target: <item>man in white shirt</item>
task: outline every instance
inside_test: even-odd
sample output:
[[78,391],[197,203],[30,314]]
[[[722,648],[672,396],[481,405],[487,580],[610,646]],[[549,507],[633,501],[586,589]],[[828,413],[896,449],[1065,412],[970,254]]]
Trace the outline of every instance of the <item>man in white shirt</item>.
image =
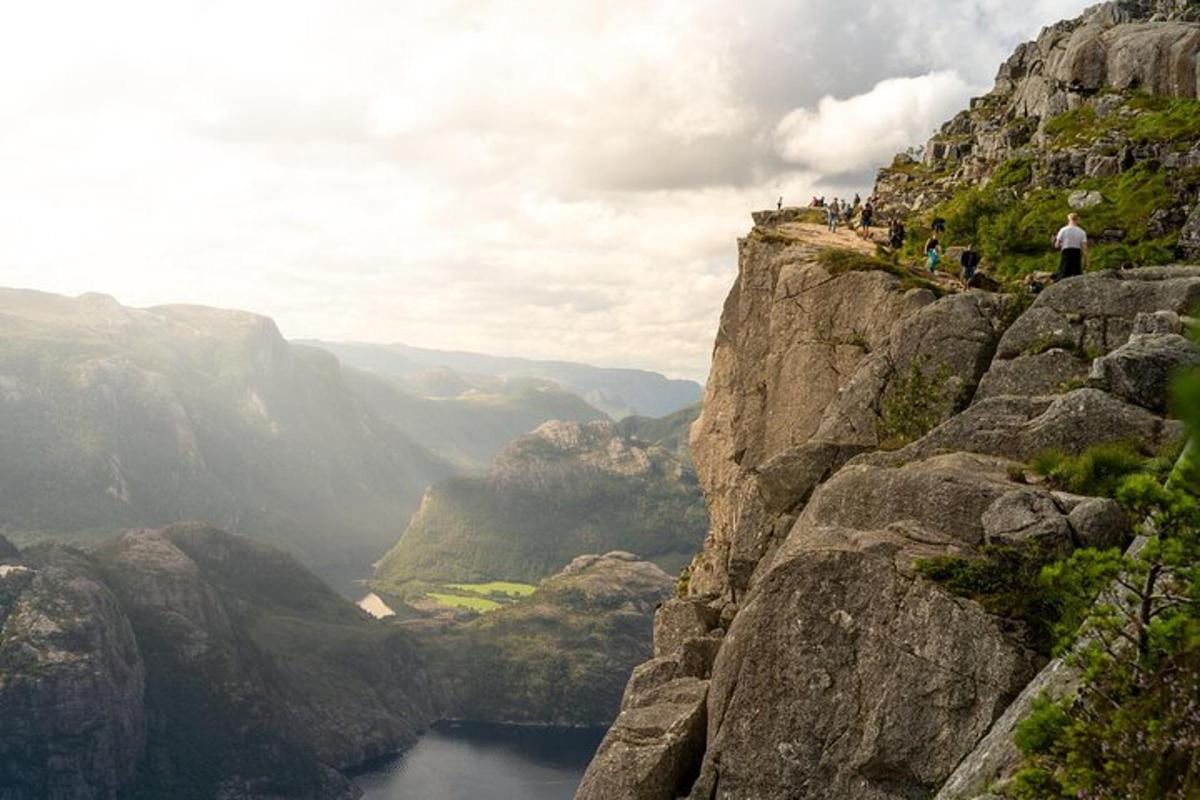
[[1068,224],[1059,230],[1054,239],[1054,247],[1061,251],[1061,264],[1055,279],[1060,280],[1082,274],[1088,251],[1088,240],[1086,231],[1079,224],[1079,216],[1075,213],[1069,213],[1068,218]]

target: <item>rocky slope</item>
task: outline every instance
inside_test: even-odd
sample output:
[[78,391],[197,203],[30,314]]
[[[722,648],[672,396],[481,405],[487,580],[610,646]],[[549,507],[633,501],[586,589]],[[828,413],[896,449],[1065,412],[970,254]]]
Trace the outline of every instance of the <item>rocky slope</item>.
[[0,733],[0,787],[10,800],[52,797],[128,798],[349,798],[357,793],[339,770],[394,751],[414,740],[415,731],[433,718],[436,695],[416,655],[412,639],[398,629],[370,619],[282,552],[198,524],[130,532],[92,556],[48,545],[7,553],[0,565],[0,699],[6,718]]
[[617,712],[628,671],[649,656],[652,619],[656,607],[674,592],[675,579],[654,565],[628,553],[614,552],[601,556],[583,555],[540,583],[535,594],[463,624],[417,623],[408,626],[426,646],[425,652],[431,669],[441,676],[448,717],[476,721],[567,726],[598,726],[610,724]]
[[[1023,483],[1011,468],[1052,447],[1075,453],[1097,442],[1130,440],[1151,451],[1181,436],[1179,424],[1161,416],[1167,374],[1200,356],[1180,335],[1180,316],[1200,302],[1200,268],[1158,268],[1087,276],[1055,286],[1006,327],[1008,298],[978,292],[941,298],[880,271],[833,273],[807,248],[756,240],[761,230],[743,242],[741,273],[723,318],[705,410],[694,430],[693,451],[713,517],[709,537],[694,565],[688,598],[669,601],[656,617],[655,658],[633,671],[621,713],[581,786],[579,798],[797,798],[913,798],[935,793],[1043,665],[1019,629],[929,582],[912,569],[916,557],[973,552],[986,543],[1044,540],[1059,548],[1120,542],[1122,522],[1107,499],[1072,496]],[[877,450],[882,407],[915,362],[969,388],[944,408],[945,423],[899,450]],[[1057,379],[1038,356],[1068,357],[1085,351],[1095,356],[1088,386]],[[995,383],[1017,358],[1025,377],[983,397],[972,388]],[[854,320],[873,320],[873,328],[853,333]]]
[[[621,710],[579,789],[578,798],[905,800],[975,800],[1013,768],[1012,726],[1040,688],[1061,680],[1061,666],[1032,649],[1028,630],[932,583],[913,566],[920,557],[978,554],[985,545],[1036,543],[1058,551],[1126,543],[1131,529],[1112,499],[1065,493],[1025,481],[1021,466],[1049,449],[1076,454],[1098,443],[1125,441],[1150,454],[1181,440],[1183,426],[1166,415],[1169,376],[1200,359],[1200,350],[1183,336],[1183,318],[1200,304],[1200,268],[1175,266],[1099,272],[1054,285],[1029,305],[1022,297],[977,291],[943,296],[884,261],[821,250],[796,239],[766,214],[739,246],[739,275],[722,314],[704,410],[692,433],[692,453],[712,518],[708,539],[693,564],[687,597],[668,601],[655,617],[655,657],[633,671]],[[1053,78],[1067,38],[1118,48],[1102,62],[1127,64],[1150,89],[1152,57],[1169,37],[1180,75],[1195,75],[1197,45],[1190,7],[1141,4],[1121,2],[1052,29],[1017,54],[1025,72],[1002,71],[999,92],[1027,92],[1036,84],[1072,94],[1071,77]],[[949,196],[973,180],[965,153],[943,154],[959,170],[943,184]],[[893,202],[902,197],[886,173],[879,191]],[[1036,143],[1029,152],[1052,159],[1053,152]]]
[[1094,264],[1110,267],[1167,263],[1200,255],[1200,112],[1197,55],[1200,50],[1200,9],[1186,0],[1125,0],[1098,5],[1079,17],[1046,28],[1036,41],[1022,45],[1000,69],[994,89],[942,127],[925,148],[920,162],[905,154],[880,173],[877,187],[882,213],[909,216],[913,243],[923,243],[933,217],[945,218],[950,244],[977,243],[989,267],[1007,276],[1055,266],[1044,228],[1057,224],[1070,208],[1081,212],[1091,234]]
[[182,306],[131,310],[100,294],[71,298],[20,290],[0,290],[0,527],[22,542],[40,537],[95,538],[125,528],[199,518],[285,546],[310,564],[368,563],[388,548],[428,484],[452,473],[450,467],[382,420],[349,389],[338,362],[326,353],[289,344],[269,319],[248,313]]
[[393,549],[378,565],[371,584],[376,591],[403,595],[408,582],[538,581],[581,555],[625,549],[675,572],[689,558],[704,535],[705,513],[693,472],[679,458],[673,436],[689,419],[683,416],[659,431],[666,445],[624,434],[613,422],[551,422],[516,440],[498,457],[485,478],[452,478],[430,489],[416,515]]

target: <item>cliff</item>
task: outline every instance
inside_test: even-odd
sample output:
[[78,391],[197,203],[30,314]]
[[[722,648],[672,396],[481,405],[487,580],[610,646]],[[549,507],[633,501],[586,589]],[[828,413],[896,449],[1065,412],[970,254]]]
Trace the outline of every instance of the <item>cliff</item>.
[[[691,451],[712,519],[704,548],[693,562],[687,596],[670,601],[655,615],[654,658],[633,670],[619,715],[582,782],[577,798],[905,800],[936,795],[942,800],[973,800],[1014,769],[1013,725],[1038,690],[1062,678],[1028,621],[953,593],[918,567],[925,560],[951,556],[974,558],[998,546],[1043,548],[1052,553],[1128,544],[1132,527],[1114,500],[1086,486],[1074,491],[1026,478],[1029,463],[1044,452],[1081,453],[1096,445],[1125,442],[1147,457],[1181,442],[1184,427],[1166,414],[1168,381],[1177,369],[1197,363],[1200,351],[1183,336],[1183,318],[1200,300],[1200,268],[1173,266],[1104,271],[1056,284],[1036,297],[975,291],[945,295],[887,261],[814,247],[766,214],[739,244],[739,274],[722,313],[702,415],[692,430]],[[1124,78],[1155,90],[1159,68],[1183,76],[1177,92],[1193,97],[1199,36],[1190,5],[1119,3],[1092,10],[1083,19],[1053,27],[1001,72],[1000,91],[1019,94],[1032,114],[1051,114],[1075,94],[1063,37],[1109,66],[1093,89]],[[975,186],[970,164],[963,151],[928,155],[930,165],[955,164],[942,185],[947,196]],[[1169,41],[1174,60],[1167,67],[1149,57]],[[902,193],[888,185],[888,173],[879,191],[897,207]],[[1034,85],[1048,87],[1043,111],[1030,94]],[[1050,151],[1034,143],[1035,159]]]
[[187,524],[161,530],[133,530],[93,555],[45,545],[7,554],[0,563],[0,698],[6,716],[0,737],[0,782],[6,799],[23,800],[50,797],[111,798],[350,798],[357,793],[339,770],[391,753],[415,740],[415,732],[433,719],[436,697],[409,635],[376,621],[337,595],[285,553],[201,525]]

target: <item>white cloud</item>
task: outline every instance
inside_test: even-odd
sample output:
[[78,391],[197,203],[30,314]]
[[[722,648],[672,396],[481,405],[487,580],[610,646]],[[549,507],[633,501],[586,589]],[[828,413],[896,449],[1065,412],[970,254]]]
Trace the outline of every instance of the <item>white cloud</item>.
[[[869,167],[924,136],[965,97],[965,86],[984,87],[1011,46],[1043,24],[1079,11],[1089,0],[1034,0],[1017,15],[1008,0],[862,0],[851,9],[823,0],[437,0],[175,0],[44,0],[13,5],[0,29],[0,74],[22,77],[0,85],[0,283],[71,293],[104,290],[133,305],[183,301],[247,308],[276,316],[287,335],[379,340],[646,367],[703,378],[723,298],[735,274],[736,239],[749,225],[748,213],[777,198],[803,199],[816,189],[865,190],[835,173]],[[788,126],[783,155],[776,128],[796,108]]]
[[815,109],[801,108],[791,111],[777,124],[776,133],[781,155],[790,162],[819,173],[832,174],[858,172],[886,162],[897,152],[916,142],[923,142],[944,121],[962,107],[973,89],[954,71],[940,71],[914,78],[898,78],[881,81],[868,92],[846,99],[827,96],[821,99]]

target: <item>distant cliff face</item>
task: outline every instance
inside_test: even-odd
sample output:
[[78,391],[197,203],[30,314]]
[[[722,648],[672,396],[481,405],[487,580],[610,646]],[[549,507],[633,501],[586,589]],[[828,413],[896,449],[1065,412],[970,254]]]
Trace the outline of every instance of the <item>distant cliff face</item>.
[[[655,617],[655,657],[633,670],[619,714],[581,784],[578,799],[813,800],[981,800],[1017,763],[1011,728],[1040,689],[1063,679],[1032,646],[1028,630],[928,581],[914,565],[918,559],[950,554],[973,556],[989,545],[1034,543],[1060,551],[1123,544],[1131,529],[1112,499],[1061,492],[1023,479],[1022,466],[1049,449],[1075,454],[1102,442],[1130,441],[1149,453],[1181,441],[1182,425],[1165,414],[1167,386],[1175,370],[1200,360],[1200,350],[1185,338],[1183,317],[1200,304],[1200,267],[1169,267],[1103,271],[1058,284],[1029,299],[979,291],[943,296],[884,261],[815,249],[767,216],[740,243],[739,275],[723,310],[703,412],[692,430],[692,453],[712,518],[704,548],[693,562],[687,598],[668,601]],[[1061,112],[1100,104],[1115,80],[1119,103],[1147,103],[1157,124],[1175,111],[1134,86],[1194,99],[1198,32],[1192,4],[1119,3],[1051,28],[1005,67],[995,95],[947,126],[920,166],[900,160],[880,177],[883,203],[912,214],[916,228],[944,212],[956,236],[968,235],[961,211],[970,200],[984,221],[1029,211],[1021,204],[1049,197],[1049,211],[1085,178],[1086,162],[1064,145]],[[1200,139],[1183,124],[1177,137],[1144,138],[1117,167],[1116,180],[1128,188],[1148,175],[1172,191],[1189,187],[1187,162]],[[1178,232],[1146,233],[1153,208],[1140,208],[1127,227],[1141,236],[1179,242]],[[1129,198],[1105,198],[1092,214],[1125,215]],[[1096,127],[1135,140],[1147,129],[1105,123]],[[1076,85],[1101,64],[1099,83]],[[1004,175],[1022,158],[1020,180]]]
[[0,560],[0,695],[5,723],[0,729],[0,778],[6,799],[33,800],[49,797],[120,798],[351,798],[356,792],[338,770],[394,751],[414,740],[416,731],[432,720],[437,696],[416,656],[412,639],[391,626],[371,620],[284,553],[196,524],[165,529],[132,531],[93,556],[49,547],[34,547]]
[[[682,463],[676,450],[623,433],[615,423],[604,421],[582,423],[553,421],[514,441],[495,461],[485,478],[452,478],[430,489],[416,515],[390,553],[378,564],[372,585],[376,590],[404,594],[404,583],[500,580],[537,581],[559,570],[578,555],[626,550],[676,571],[687,560],[703,536],[706,520],[702,500],[691,469]],[[686,428],[689,416],[676,419],[675,427]],[[676,431],[672,428],[658,432],[670,438]]]
[[39,549],[24,556],[0,546],[0,705],[4,720],[0,727],[0,783],[6,796],[19,800],[54,797],[115,798],[134,782],[146,749],[147,720],[144,704],[145,665],[126,612],[89,559],[61,549]]
[[184,306],[132,310],[98,294],[73,298],[16,290],[0,290],[0,517],[0,526],[29,540],[39,534],[86,537],[141,525],[162,525],[186,519],[202,519],[287,546],[311,564],[370,562],[394,539],[396,521],[408,519],[426,485],[451,473],[447,466],[380,419],[348,389],[336,360],[324,353],[288,344],[269,319],[248,313]]

